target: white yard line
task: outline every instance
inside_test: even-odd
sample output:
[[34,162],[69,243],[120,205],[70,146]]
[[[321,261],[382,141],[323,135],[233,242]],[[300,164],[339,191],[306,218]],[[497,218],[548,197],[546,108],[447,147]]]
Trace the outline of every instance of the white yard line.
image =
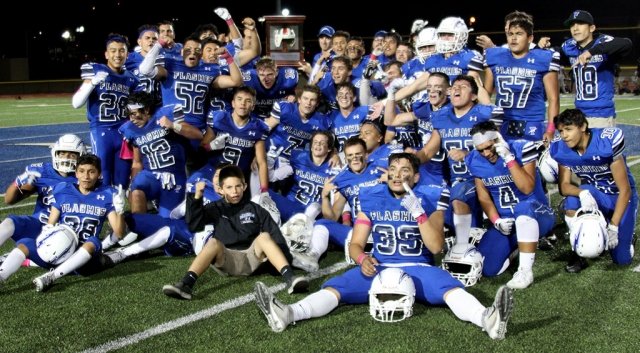
[[[34,202],[33,203],[29,203],[14,205],[10,206],[0,207],[0,211],[17,208],[29,206],[33,206],[37,203]],[[3,193],[0,197],[4,197],[4,195]]]
[[[227,301],[204,310],[179,318],[170,321],[144,331],[135,334],[111,341],[96,347],[84,351],[81,353],[96,352],[107,352],[126,347],[151,337],[156,336],[194,322],[211,317],[225,311],[241,306],[254,300],[254,294],[250,293],[243,296],[233,299]],[[341,262],[307,275],[310,280],[331,274],[346,268],[349,266],[346,262]],[[275,293],[285,289],[285,284],[282,283],[269,288]],[[268,323],[263,319],[265,328]]]

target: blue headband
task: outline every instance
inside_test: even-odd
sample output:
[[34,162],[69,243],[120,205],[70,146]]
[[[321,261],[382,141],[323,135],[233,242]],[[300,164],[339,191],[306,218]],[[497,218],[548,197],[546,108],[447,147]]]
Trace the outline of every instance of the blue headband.
[[157,35],[159,35],[159,33],[155,28],[149,27],[140,31],[138,39],[140,39],[144,33],[148,31],[152,31]]
[[119,42],[125,43],[125,46],[127,41],[123,38],[119,36],[113,36],[107,40],[106,45],[106,46],[110,45],[108,44],[114,41]]

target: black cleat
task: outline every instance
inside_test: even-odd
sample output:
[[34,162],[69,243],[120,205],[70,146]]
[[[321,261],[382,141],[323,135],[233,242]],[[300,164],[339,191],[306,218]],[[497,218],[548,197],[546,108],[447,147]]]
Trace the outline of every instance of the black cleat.
[[587,260],[579,256],[574,252],[572,250],[571,255],[571,257],[565,269],[567,272],[572,273],[578,273],[582,270],[588,267],[588,263]]
[[190,300],[192,297],[192,289],[188,286],[187,286],[181,281],[173,285],[167,285],[163,286],[163,293],[168,296],[179,299],[183,299]]

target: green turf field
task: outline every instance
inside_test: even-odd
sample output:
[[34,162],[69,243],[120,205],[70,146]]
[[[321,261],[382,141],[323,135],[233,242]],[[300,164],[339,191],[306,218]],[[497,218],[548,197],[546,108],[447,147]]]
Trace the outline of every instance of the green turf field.
[[[46,352],[105,351],[119,349],[124,352],[402,352],[640,352],[640,336],[638,332],[640,273],[631,271],[640,264],[637,258],[628,266],[612,265],[609,255],[590,261],[590,267],[579,274],[569,274],[564,271],[570,245],[564,238],[564,226],[558,222],[556,232],[559,239],[556,249],[537,253],[534,269],[535,282],[529,289],[515,292],[515,309],[510,321],[506,341],[493,341],[475,325],[458,320],[448,308],[414,304],[414,316],[402,322],[390,324],[375,322],[368,312],[368,305],[342,306],[326,317],[297,323],[282,333],[273,333],[252,298],[254,282],[260,280],[271,286],[281,285],[281,276],[265,273],[249,277],[221,277],[209,270],[196,283],[193,301],[180,301],[163,296],[161,286],[181,280],[193,257],[169,258],[158,252],[132,259],[92,277],[68,276],[61,279],[47,292],[37,294],[31,280],[45,271],[39,268],[22,268],[0,288],[0,352]],[[69,98],[0,100],[0,126],[21,126],[34,124],[85,121],[84,109],[73,110]],[[510,279],[515,269],[513,265],[506,273],[496,278],[484,278],[475,286],[467,289],[486,305],[490,305],[496,290]],[[324,281],[342,272],[344,257],[341,249],[332,250],[320,263],[321,274],[311,282],[311,290],[317,290]],[[618,123],[637,124],[640,118],[640,99],[621,97],[617,99]],[[10,214],[30,214],[33,206],[10,207],[0,201],[0,220]],[[305,297],[280,291],[276,296],[287,304]],[[635,178],[640,180],[640,168],[635,159],[629,161]],[[0,255],[11,250],[14,242],[8,241],[0,250]],[[561,110],[572,106],[572,99],[563,97]],[[560,198],[555,193],[552,204],[557,205]]]

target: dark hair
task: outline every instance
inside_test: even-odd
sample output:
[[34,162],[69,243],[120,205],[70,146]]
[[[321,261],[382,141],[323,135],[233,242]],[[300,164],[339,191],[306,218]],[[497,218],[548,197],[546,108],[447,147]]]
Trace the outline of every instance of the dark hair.
[[397,66],[401,74],[403,73],[402,70],[403,63],[399,61],[395,60],[392,60],[384,65],[383,70],[385,71],[389,70],[392,66]]
[[101,159],[97,156],[93,154],[85,154],[78,157],[76,165],[79,167],[81,165],[91,165],[95,167],[98,171],[100,173],[102,172],[101,163]]
[[193,41],[198,43],[201,44],[202,44],[202,40],[200,40],[199,36],[194,35],[196,34],[192,34],[190,35],[184,39],[182,43],[185,44],[189,41]]
[[174,23],[172,21],[168,20],[163,20],[159,22],[158,23],[158,27],[160,27],[162,25],[171,25],[169,26],[174,27]]
[[573,125],[577,127],[581,127],[585,124],[589,132],[588,121],[585,114],[579,109],[567,109],[558,115],[554,117],[553,121],[556,128],[561,124],[566,126],[567,125]]
[[386,127],[382,121],[382,117],[374,120],[367,119],[362,122],[361,127],[365,125],[372,125],[384,138],[384,136],[386,132]]
[[320,99],[322,96],[322,92],[320,88],[318,86],[314,85],[304,84],[300,89],[297,96],[298,98],[301,97],[304,92],[311,92],[317,94],[317,98]]
[[159,32],[158,28],[156,25],[148,24],[144,24],[138,28],[138,33],[139,35],[147,31],[151,30],[156,32],[157,33]]
[[348,41],[358,41],[360,43],[364,51],[364,46],[365,44],[363,38],[359,36],[351,36]]
[[530,22],[526,20],[521,19],[517,19],[517,20],[510,21],[509,25],[509,29],[513,28],[514,27],[519,27],[523,29],[529,37],[533,35],[533,23]]
[[244,178],[244,174],[240,168],[238,166],[234,165],[228,165],[220,170],[219,179],[219,185],[221,186],[226,179],[231,177],[235,177],[240,179],[243,183],[245,182]]
[[346,38],[347,43],[348,42],[350,38],[350,33],[342,30],[337,30],[339,31],[335,31],[334,35],[333,33],[332,39],[336,37],[342,37]]
[[345,87],[349,89],[355,97],[357,94],[357,89],[353,83],[349,81],[345,81],[336,85],[336,94],[343,88]]
[[244,85],[242,85],[235,88],[233,93],[233,97],[235,100],[236,95],[241,92],[244,92],[250,94],[253,98],[255,101],[256,97],[256,91],[254,88]]
[[347,68],[350,72],[353,68],[353,62],[349,57],[342,55],[338,56],[336,56],[333,60],[334,64],[336,62],[342,62]]
[[345,150],[349,147],[359,145],[364,149],[362,150],[366,151],[367,150],[365,141],[360,138],[360,137],[356,135],[351,137],[344,142],[343,146],[343,150]]
[[216,26],[210,23],[206,24],[202,24],[198,26],[194,32],[195,35],[199,37],[203,32],[209,31],[213,32],[216,36],[216,38],[219,34],[219,32]]
[[529,21],[532,25],[533,23],[533,16],[524,12],[523,12],[516,10],[506,15],[504,19],[505,25],[507,21],[508,22],[516,20],[524,20]]
[[395,161],[399,159],[407,159],[411,165],[414,173],[415,174],[419,173],[419,167],[421,163],[420,162],[419,158],[414,154],[412,153],[402,152],[400,153],[393,153],[389,155],[388,162],[388,166],[389,166]]
[[489,120],[490,121],[486,121],[475,124],[470,131],[469,135],[473,135],[477,133],[483,133],[483,134],[488,131],[496,131],[498,130],[494,122]]
[[478,93],[478,86],[473,76],[467,75],[459,75],[453,80],[452,85],[456,82],[461,81],[467,81],[472,89],[472,93],[477,95]]
[[450,85],[450,78],[446,73],[440,72],[432,72],[429,77],[441,77],[443,80],[446,87],[449,87]]
[[155,110],[154,100],[152,94],[145,91],[137,91],[131,93],[128,98],[127,104],[139,104],[143,105],[142,110],[149,109],[149,114],[153,114]]
[[112,32],[108,36],[107,43],[106,41],[106,46],[107,46],[112,42],[123,43],[128,49],[129,45],[128,37],[120,34]]
[[332,148],[334,145],[334,137],[332,133],[330,131],[326,130],[315,130],[312,134],[310,140],[311,143],[316,135],[322,135],[326,137],[329,148]]
[[205,38],[200,41],[203,48],[208,44],[212,43],[218,45],[219,48],[221,48],[225,46],[225,44],[216,39],[212,37],[208,37],[206,38]]
[[396,42],[398,44],[402,43],[402,37],[396,32],[389,32],[384,36],[385,42],[387,38],[393,38]]

